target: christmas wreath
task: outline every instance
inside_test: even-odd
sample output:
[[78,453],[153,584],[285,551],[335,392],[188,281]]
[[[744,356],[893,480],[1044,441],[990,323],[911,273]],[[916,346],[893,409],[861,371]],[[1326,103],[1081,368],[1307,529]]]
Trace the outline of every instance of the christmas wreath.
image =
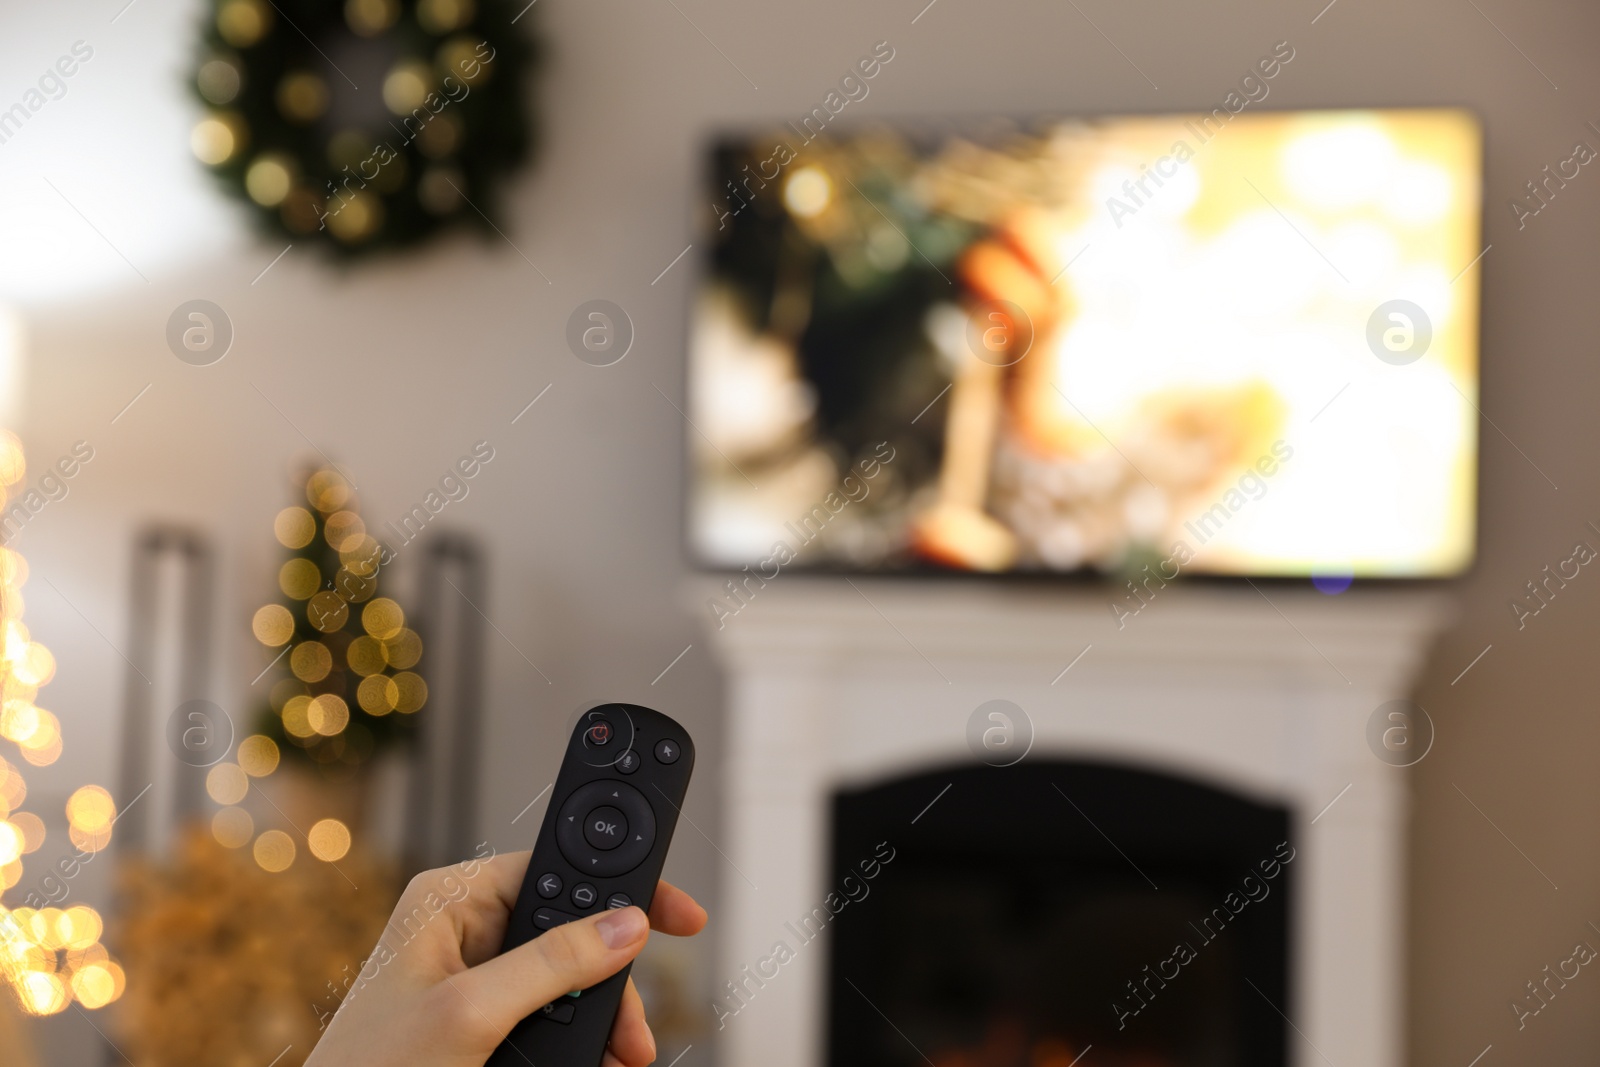
[[411,245],[460,220],[490,227],[496,183],[528,156],[534,137],[522,92],[537,51],[515,23],[522,16],[495,0],[213,0],[204,29],[202,52],[192,83],[207,110],[191,133],[191,149],[231,191],[243,197],[266,227],[294,239],[322,239],[345,254]]

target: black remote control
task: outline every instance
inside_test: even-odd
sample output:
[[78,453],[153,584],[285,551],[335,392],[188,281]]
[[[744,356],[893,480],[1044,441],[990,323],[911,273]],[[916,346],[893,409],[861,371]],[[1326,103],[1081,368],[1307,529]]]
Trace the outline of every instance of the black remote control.
[[[501,951],[509,951],[555,927],[601,910],[635,905],[648,912],[692,772],[695,749],[686,731],[670,717],[638,705],[604,704],[582,714],[572,734]],[[519,1023],[486,1062],[491,1067],[600,1067],[632,965],[596,985],[561,997]]]

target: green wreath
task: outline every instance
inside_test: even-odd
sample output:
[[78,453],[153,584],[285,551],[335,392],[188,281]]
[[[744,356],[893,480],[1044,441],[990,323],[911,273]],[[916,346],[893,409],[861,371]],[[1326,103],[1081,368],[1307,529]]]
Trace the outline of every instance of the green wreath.
[[208,109],[191,133],[191,149],[231,191],[248,202],[265,228],[297,240],[318,239],[348,255],[415,244],[448,225],[467,222],[491,229],[497,183],[529,155],[534,137],[522,90],[536,59],[536,48],[514,24],[520,17],[496,0],[213,0],[192,85]]

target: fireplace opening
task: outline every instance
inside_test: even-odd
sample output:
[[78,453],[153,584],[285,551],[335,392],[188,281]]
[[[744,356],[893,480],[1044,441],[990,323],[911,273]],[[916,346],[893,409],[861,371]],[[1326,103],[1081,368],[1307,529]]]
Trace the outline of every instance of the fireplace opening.
[[1295,868],[1287,810],[1191,780],[1115,764],[1030,760],[1013,767],[962,766],[834,795],[831,884],[848,902],[829,923],[828,1049],[830,1067],[1144,1067],[1282,1067],[1287,1061],[1285,1019],[1289,1006],[1289,924]]

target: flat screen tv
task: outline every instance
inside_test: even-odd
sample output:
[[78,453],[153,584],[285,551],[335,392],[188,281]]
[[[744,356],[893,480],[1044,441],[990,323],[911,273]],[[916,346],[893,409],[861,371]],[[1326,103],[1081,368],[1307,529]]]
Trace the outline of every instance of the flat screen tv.
[[1168,575],[1446,577],[1467,568],[1474,552],[1482,132],[1471,113],[1448,109],[1198,114],[825,128],[813,121],[721,139],[710,152],[689,350],[689,543],[701,564],[768,575],[789,567],[849,571],[1120,572],[1157,560]]

